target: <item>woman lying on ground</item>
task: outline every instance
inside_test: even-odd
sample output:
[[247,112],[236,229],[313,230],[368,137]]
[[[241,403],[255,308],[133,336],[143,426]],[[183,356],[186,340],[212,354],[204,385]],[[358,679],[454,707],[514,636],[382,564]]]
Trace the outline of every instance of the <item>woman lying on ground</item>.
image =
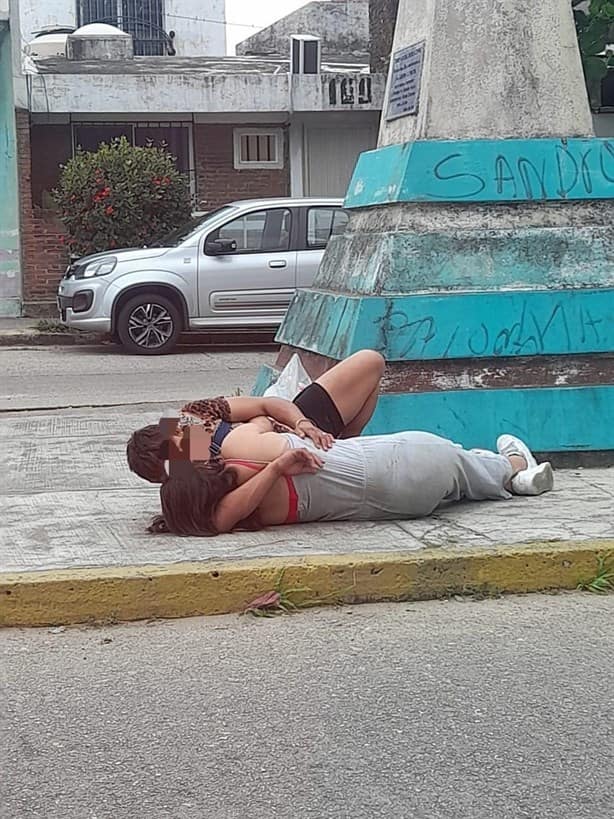
[[[498,453],[467,449],[430,433],[414,431],[336,441],[326,453],[318,453],[314,445],[292,434],[260,434],[261,463],[237,458],[210,463],[198,460],[207,449],[199,439],[199,430],[189,429],[179,450],[171,441],[170,458],[165,464],[167,475],[160,489],[162,515],[154,519],[149,531],[189,535],[214,535],[238,529],[259,529],[267,526],[315,521],[406,519],[426,516],[442,505],[461,500],[507,499],[513,494],[536,495],[553,488],[553,473],[549,462],[538,465],[525,443],[510,435],[501,435],[497,442]],[[239,433],[246,451],[254,452],[258,432],[247,424]]]
[[[209,453],[204,459],[237,457],[232,425],[247,422],[255,423],[262,432],[293,433],[301,438],[309,438],[318,448],[326,450],[332,445],[333,439],[359,436],[371,417],[377,402],[385,361],[378,352],[363,349],[324,373],[298,395],[292,402],[277,398],[238,397],[206,399],[192,402],[184,406],[173,423],[179,427],[175,441],[179,446],[183,429],[196,424],[207,435]],[[165,434],[158,423],[140,429],[133,433],[127,445],[127,458],[130,469],[148,482],[161,483],[165,476],[163,465],[167,455]],[[258,457],[252,452],[249,457]]]

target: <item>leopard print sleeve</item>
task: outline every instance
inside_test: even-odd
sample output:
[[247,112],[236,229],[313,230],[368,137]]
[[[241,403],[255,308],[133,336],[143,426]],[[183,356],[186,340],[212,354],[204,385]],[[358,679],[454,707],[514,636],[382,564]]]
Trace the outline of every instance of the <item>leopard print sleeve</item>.
[[[212,432],[219,421],[225,421],[232,424],[230,406],[226,398],[220,396],[215,398],[198,400],[187,404],[181,409],[181,414],[184,418],[183,425],[194,423],[194,418],[203,425],[205,429]],[[294,432],[291,428],[270,418],[272,426],[274,432],[281,433]]]
[[198,400],[184,405],[181,410],[181,415],[189,416],[200,420],[205,428],[211,431],[219,421],[225,421],[231,424],[231,412],[229,402],[222,396],[214,398]]

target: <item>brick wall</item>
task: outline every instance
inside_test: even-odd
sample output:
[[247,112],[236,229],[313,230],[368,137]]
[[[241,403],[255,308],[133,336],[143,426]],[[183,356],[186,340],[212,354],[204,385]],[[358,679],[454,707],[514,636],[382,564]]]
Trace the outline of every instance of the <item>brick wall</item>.
[[32,204],[30,126],[27,112],[17,111],[16,115],[20,200],[20,220],[22,256],[24,315],[31,316],[55,315],[55,297],[58,283],[67,265],[67,252],[61,243],[62,227],[53,213]]
[[[279,196],[289,196],[290,180],[286,137],[284,149],[285,156],[284,168],[277,170],[260,169],[248,170],[238,170],[234,169],[233,144],[233,130],[240,125],[213,124],[215,125],[194,124],[194,148],[198,207],[204,210],[209,210],[237,199]],[[261,124],[263,128],[276,128],[280,126]],[[252,124],[245,127],[257,127]]]

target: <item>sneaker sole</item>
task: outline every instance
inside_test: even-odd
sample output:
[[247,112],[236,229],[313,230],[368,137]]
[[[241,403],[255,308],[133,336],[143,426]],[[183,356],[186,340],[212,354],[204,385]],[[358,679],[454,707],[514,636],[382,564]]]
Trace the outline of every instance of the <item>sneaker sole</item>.
[[[550,462],[545,462],[534,468],[534,472],[531,478],[531,491],[518,493],[516,494],[536,496],[552,490],[554,483],[554,474]],[[514,489],[514,478],[512,481],[512,489]]]
[[[547,462],[543,464],[540,464],[535,476],[535,486],[539,493],[540,494],[552,490],[554,483],[554,475],[551,463]],[[539,468],[543,466],[543,470]]]

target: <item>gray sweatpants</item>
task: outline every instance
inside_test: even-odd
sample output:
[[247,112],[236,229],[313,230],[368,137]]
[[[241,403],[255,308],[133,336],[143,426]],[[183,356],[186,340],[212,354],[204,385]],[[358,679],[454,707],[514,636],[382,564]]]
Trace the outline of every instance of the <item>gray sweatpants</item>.
[[369,436],[337,441],[329,452],[317,451],[311,443],[291,434],[285,435],[292,448],[308,447],[319,453],[326,463],[317,474],[296,476],[294,482],[298,496],[298,514],[301,521],[328,520],[366,520],[414,518],[430,514],[439,506],[465,498],[475,500],[510,498],[510,493],[503,487],[513,473],[507,457],[482,450],[466,450],[451,441],[429,433],[412,431],[380,436]]

